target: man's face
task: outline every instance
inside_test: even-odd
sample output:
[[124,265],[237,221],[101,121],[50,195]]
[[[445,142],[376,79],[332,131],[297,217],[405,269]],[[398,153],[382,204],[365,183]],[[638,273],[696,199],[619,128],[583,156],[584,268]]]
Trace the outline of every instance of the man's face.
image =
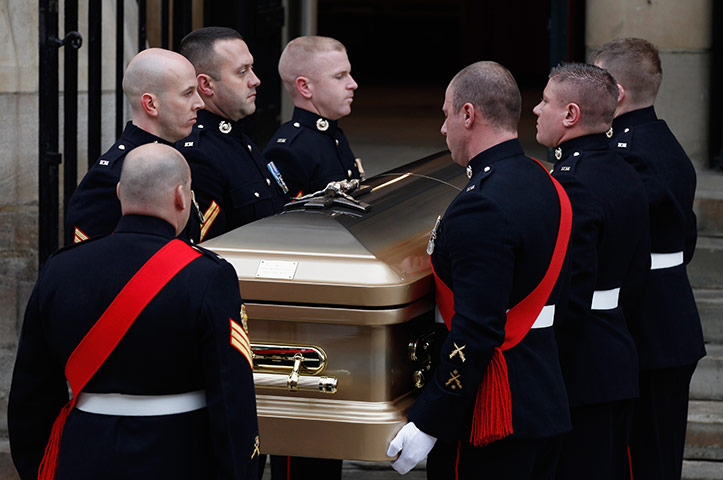
[[441,132],[446,138],[446,143],[451,155],[452,160],[459,165],[466,166],[469,161],[467,157],[465,146],[466,130],[464,125],[465,117],[463,109],[454,112],[452,95],[453,96],[452,88],[450,85],[446,90],[444,103],[442,108],[445,118],[445,120],[441,128]]
[[178,67],[168,71],[166,75],[167,83],[163,92],[158,94],[158,114],[159,136],[167,141],[175,142],[190,135],[193,126],[196,122],[196,115],[198,110],[204,108],[203,101],[198,93],[195,69],[188,61],[178,63]]
[[219,79],[214,79],[214,104],[223,116],[231,120],[237,121],[255,112],[256,89],[261,83],[253,70],[253,58],[245,42],[239,39],[220,40],[214,44],[217,60]]
[[309,84],[312,94],[312,101],[321,115],[332,120],[337,120],[351,113],[351,104],[353,100],[354,91],[358,86],[350,74],[351,68],[346,52],[342,51],[329,51],[317,55],[314,64],[314,73],[309,79]]
[[552,148],[557,147],[561,142],[564,131],[563,121],[567,114],[567,105],[561,101],[561,88],[559,83],[553,80],[550,80],[543,92],[543,96],[541,102],[533,109],[533,113],[538,117],[536,126],[537,128],[536,141],[542,145]]

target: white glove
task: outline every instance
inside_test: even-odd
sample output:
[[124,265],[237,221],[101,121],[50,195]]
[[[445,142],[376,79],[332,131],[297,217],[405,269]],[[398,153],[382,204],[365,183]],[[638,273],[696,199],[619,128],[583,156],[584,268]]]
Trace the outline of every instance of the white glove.
[[437,439],[423,432],[417,428],[413,422],[409,422],[401,429],[389,445],[387,452],[387,456],[392,457],[401,452],[401,453],[396,461],[391,462],[392,467],[399,473],[403,475],[407,473],[426,457],[433,447]]

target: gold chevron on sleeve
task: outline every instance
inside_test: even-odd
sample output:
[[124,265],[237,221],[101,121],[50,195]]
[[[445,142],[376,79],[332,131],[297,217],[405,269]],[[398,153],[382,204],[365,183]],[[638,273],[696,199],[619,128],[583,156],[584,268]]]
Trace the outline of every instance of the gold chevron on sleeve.
[[211,204],[203,215],[205,220],[201,227],[200,241],[202,241],[206,235],[209,229],[217,217],[220,212],[220,206],[213,200]]

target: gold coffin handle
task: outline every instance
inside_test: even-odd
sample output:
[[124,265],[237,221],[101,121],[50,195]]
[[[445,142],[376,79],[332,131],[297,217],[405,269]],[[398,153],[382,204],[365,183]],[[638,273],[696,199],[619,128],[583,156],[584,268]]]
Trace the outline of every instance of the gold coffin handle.
[[259,344],[252,344],[252,348],[254,367],[254,382],[257,387],[282,388],[292,392],[303,391],[318,391],[330,394],[336,393],[338,382],[337,378],[316,376],[326,368],[326,355],[320,347]]
[[337,392],[338,382],[337,378],[331,377],[298,376],[293,390],[290,388],[290,376],[281,374],[253,373],[255,387],[279,388],[291,391],[315,391],[329,394],[333,394]]

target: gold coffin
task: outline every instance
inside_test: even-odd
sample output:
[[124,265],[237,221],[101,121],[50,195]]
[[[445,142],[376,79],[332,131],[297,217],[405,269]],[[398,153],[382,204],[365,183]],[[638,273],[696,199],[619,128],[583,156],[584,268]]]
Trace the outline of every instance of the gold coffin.
[[202,244],[228,260],[236,269],[248,316],[248,328],[254,354],[254,368],[262,452],[272,454],[377,461],[387,460],[386,446],[406,420],[406,413],[428,372],[432,346],[430,335],[435,329],[431,268],[426,248],[435,221],[467,181],[464,170],[452,163],[448,153],[443,152],[366,180],[346,201],[288,206],[286,213],[254,222]]

